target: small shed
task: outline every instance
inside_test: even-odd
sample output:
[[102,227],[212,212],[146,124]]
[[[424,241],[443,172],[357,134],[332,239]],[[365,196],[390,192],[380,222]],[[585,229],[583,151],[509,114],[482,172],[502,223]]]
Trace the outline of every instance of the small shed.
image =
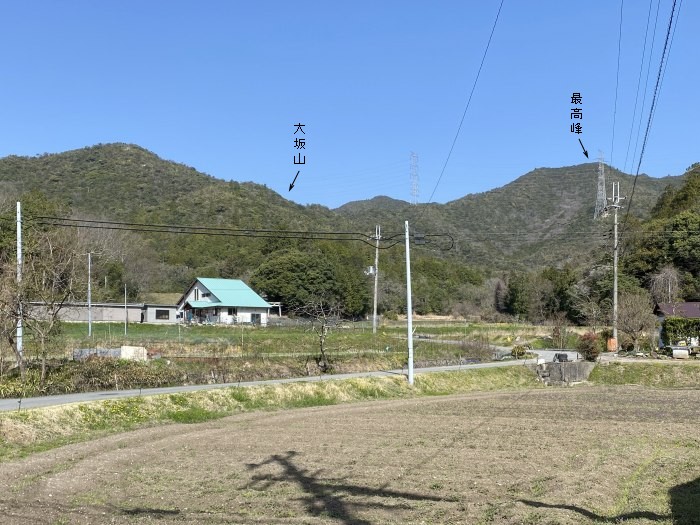
[[158,304],[144,304],[143,310],[144,316],[144,322],[159,324],[173,324],[176,322],[178,310],[176,305]]

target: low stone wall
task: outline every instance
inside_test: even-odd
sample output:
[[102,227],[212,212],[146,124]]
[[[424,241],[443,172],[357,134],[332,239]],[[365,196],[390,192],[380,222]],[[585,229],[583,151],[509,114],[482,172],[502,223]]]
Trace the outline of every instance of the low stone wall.
[[541,364],[537,366],[537,372],[540,379],[547,383],[557,383],[561,384],[566,383],[568,384],[578,382],[586,381],[595,366],[595,363],[584,361],[579,361],[575,362],[554,362]]
[[139,361],[147,361],[147,352],[145,347],[135,346],[122,346],[118,348],[107,349],[103,348],[81,349],[75,349],[73,352],[73,359],[79,361],[85,360],[90,357],[107,357]]

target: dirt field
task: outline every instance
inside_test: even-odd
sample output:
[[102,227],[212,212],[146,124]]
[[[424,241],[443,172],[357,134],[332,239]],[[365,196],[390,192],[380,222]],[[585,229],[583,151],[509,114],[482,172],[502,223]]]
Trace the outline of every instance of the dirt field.
[[304,523],[371,524],[390,523],[539,524],[610,523],[687,525],[700,522],[700,390],[656,390],[633,387],[579,387],[503,393],[489,393],[356,404],[267,413],[248,413],[198,425],[175,425],[145,429],[54,450],[0,466],[0,524],[186,523]]

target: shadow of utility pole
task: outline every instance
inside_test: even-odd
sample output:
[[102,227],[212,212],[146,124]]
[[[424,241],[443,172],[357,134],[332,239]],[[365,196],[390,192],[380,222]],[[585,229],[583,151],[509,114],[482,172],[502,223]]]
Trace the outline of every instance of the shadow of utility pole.
[[[446,499],[438,497],[406,492],[387,490],[386,486],[376,489],[343,483],[346,478],[321,480],[319,476],[321,469],[313,473],[296,465],[292,460],[298,453],[292,450],[283,455],[274,455],[260,463],[246,465],[251,472],[265,465],[276,464],[282,467],[283,471],[280,475],[271,477],[266,475],[253,476],[252,485],[259,490],[264,490],[275,482],[287,482],[291,481],[297,484],[306,495],[299,499],[304,502],[307,512],[313,516],[324,515],[349,525],[370,525],[372,522],[356,517],[357,511],[366,508],[378,509],[379,508],[394,509],[398,507],[409,508],[406,504],[397,504],[396,499],[401,499],[411,501],[446,501]],[[352,496],[359,496],[387,498],[393,499],[391,504],[378,503],[374,501],[367,503],[347,500]]]

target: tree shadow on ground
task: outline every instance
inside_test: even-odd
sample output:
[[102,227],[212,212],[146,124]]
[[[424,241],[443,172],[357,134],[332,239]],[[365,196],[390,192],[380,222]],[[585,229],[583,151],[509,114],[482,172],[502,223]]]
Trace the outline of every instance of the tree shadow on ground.
[[652,521],[659,521],[668,520],[671,516],[667,515],[663,515],[648,511],[638,511],[621,514],[609,517],[601,515],[581,507],[575,505],[559,504],[550,504],[527,500],[517,500],[526,505],[538,508],[568,510],[577,513],[593,521],[603,523],[619,523],[627,520],[636,519],[644,519]]
[[[263,491],[275,482],[294,482],[306,494],[298,499],[303,502],[308,513],[313,516],[324,515],[349,525],[368,525],[372,522],[356,517],[357,511],[368,508],[383,509],[410,508],[406,503],[397,503],[396,499],[412,501],[449,501],[445,498],[386,489],[388,484],[376,489],[345,483],[346,478],[336,479],[321,479],[319,475],[322,469],[312,472],[296,465],[293,460],[297,452],[289,451],[283,455],[274,455],[257,464],[247,464],[247,468],[252,471],[266,465],[277,464],[284,470],[277,476],[263,475],[252,477],[252,487]],[[374,498],[391,498],[391,505],[375,501],[367,502],[348,501],[350,496],[364,496]]]
[[527,500],[518,500],[531,507],[567,510],[577,513],[595,522],[608,523],[618,523],[626,520],[637,519],[644,519],[652,521],[661,521],[672,519],[673,525],[700,525],[700,477],[687,483],[674,486],[669,491],[671,515],[662,515],[648,511],[637,511],[610,517],[600,515],[578,506],[562,504],[549,504]]
[[675,486],[669,491],[672,516],[674,525],[700,525],[700,477],[687,483]]

